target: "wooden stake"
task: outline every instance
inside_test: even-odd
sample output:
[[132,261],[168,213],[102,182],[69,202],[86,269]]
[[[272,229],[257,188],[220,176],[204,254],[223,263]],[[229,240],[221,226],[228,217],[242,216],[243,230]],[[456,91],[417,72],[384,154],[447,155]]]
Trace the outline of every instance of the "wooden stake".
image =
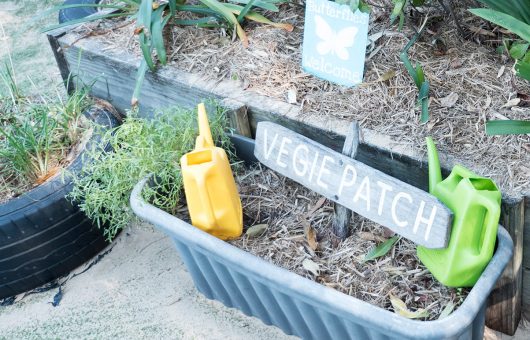
[[[335,203],[334,206],[334,214],[332,224],[332,230],[337,242],[334,242],[335,247],[341,241],[346,239],[349,235],[349,230],[348,226],[353,214],[351,210],[339,204]],[[357,156],[359,141],[359,124],[355,121],[351,123],[351,124],[343,146],[342,153],[343,154],[352,158],[353,160]]]
[[231,99],[225,99],[221,101],[221,105],[225,108],[228,109],[227,114],[231,128],[238,134],[247,137],[252,138],[252,134],[249,122],[248,116],[247,109],[246,105],[238,101]]
[[514,243],[514,253],[512,259],[507,266],[488,299],[488,307],[486,313],[486,325],[490,328],[509,335],[514,335],[518,326],[521,316],[522,290],[522,273],[523,241],[524,217],[524,200],[508,199],[503,202],[501,206],[501,213],[500,224],[503,225],[510,234]]

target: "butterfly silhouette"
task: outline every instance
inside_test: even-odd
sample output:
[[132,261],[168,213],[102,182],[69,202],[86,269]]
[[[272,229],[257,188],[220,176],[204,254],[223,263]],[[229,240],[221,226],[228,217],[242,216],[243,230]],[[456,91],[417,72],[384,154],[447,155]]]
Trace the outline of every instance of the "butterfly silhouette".
[[317,52],[321,55],[326,55],[330,53],[338,57],[343,60],[349,60],[349,53],[347,49],[352,47],[355,41],[355,38],[358,32],[358,27],[347,27],[337,32],[329,26],[329,25],[320,15],[315,15],[316,27],[316,34],[321,40],[317,45]]

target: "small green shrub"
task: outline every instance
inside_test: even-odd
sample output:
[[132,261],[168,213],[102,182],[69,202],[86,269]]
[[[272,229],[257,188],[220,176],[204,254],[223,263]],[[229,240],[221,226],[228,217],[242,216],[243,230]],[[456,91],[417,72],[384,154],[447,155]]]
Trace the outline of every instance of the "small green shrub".
[[[151,119],[137,117],[135,113],[130,113],[121,126],[105,134],[100,144],[87,152],[86,156],[91,159],[79,174],[73,174],[74,187],[69,198],[78,202],[81,209],[103,229],[108,239],[112,239],[118,231],[127,226],[135,218],[129,206],[129,195],[135,184],[142,178],[151,173],[155,175],[153,186],[143,192],[144,198],[163,210],[174,213],[181,194],[182,184],[179,163],[181,156],[193,149],[198,130],[196,119],[197,112],[178,108],[173,108],[155,113]],[[224,132],[227,126],[224,111],[219,107],[216,111],[211,109],[210,124],[212,135],[218,146],[230,151],[229,137]],[[109,143],[114,152],[104,152],[104,148]]]

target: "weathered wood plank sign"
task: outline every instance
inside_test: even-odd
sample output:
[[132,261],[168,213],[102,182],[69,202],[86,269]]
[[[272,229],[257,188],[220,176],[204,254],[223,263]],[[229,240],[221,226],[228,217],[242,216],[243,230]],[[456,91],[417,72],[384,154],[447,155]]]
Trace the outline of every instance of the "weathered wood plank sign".
[[419,244],[429,248],[446,248],[449,238],[452,219],[452,212],[433,196],[415,187],[394,178],[364,164],[332,150],[286,128],[270,122],[259,122],[257,128],[254,154],[261,163],[282,174],[365,217],[370,219]]

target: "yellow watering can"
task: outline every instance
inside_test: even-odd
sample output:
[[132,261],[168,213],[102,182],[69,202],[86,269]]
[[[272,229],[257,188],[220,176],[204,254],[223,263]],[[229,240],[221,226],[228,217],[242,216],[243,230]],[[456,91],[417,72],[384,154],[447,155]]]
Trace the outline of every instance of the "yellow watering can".
[[198,107],[198,115],[199,135],[196,139],[195,149],[181,157],[180,161],[184,187],[189,212],[194,226],[223,240],[235,238],[242,234],[242,210],[240,198],[225,150],[214,145],[204,104],[200,103]]

